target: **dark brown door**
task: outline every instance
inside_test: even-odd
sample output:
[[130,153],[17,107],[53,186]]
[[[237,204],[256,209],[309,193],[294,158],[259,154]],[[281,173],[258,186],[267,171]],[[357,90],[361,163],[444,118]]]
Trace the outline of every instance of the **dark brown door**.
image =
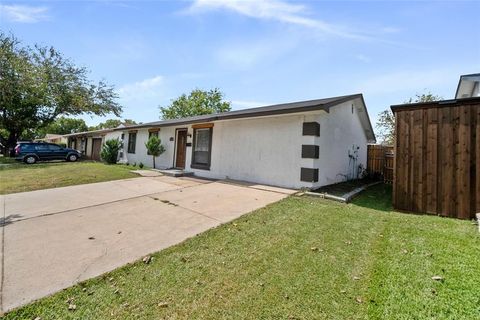
[[177,133],[176,155],[175,167],[180,168],[185,168],[186,151],[187,131],[188,130],[178,130]]
[[101,160],[100,157],[101,148],[102,140],[101,138],[95,138],[93,139],[92,140],[92,150],[91,159],[94,160],[99,161]]

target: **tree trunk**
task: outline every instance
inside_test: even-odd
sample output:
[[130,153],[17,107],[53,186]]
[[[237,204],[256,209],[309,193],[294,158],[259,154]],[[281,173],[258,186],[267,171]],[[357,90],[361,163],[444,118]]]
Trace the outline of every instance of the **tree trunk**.
[[155,170],[155,156],[153,156],[153,167]]
[[10,132],[5,144],[4,155],[6,156],[15,157],[15,151],[14,149],[16,145],[19,135],[19,133],[14,132]]

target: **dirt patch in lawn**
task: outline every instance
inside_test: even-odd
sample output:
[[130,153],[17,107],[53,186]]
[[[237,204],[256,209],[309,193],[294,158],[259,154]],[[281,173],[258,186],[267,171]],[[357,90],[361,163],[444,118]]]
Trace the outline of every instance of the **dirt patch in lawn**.
[[311,191],[314,192],[324,194],[328,194],[340,197],[356,189],[373,183],[379,181],[375,179],[366,178],[364,179],[357,179],[343,182],[325,186]]

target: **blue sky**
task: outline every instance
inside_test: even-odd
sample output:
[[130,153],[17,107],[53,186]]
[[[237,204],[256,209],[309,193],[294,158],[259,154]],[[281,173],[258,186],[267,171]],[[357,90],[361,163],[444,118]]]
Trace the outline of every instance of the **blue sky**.
[[[460,74],[480,72],[480,1],[266,1],[233,1],[207,0],[185,1],[2,1],[0,5],[0,29],[4,32],[12,32],[26,44],[53,45],[78,65],[87,66],[94,80],[104,79],[115,86],[124,109],[123,117],[142,122],[154,121],[159,118],[158,105],[166,106],[174,98],[195,88],[220,88],[235,109],[363,92],[373,123],[380,111],[427,90],[447,98],[453,97]],[[91,125],[104,119],[86,116],[85,120]]]

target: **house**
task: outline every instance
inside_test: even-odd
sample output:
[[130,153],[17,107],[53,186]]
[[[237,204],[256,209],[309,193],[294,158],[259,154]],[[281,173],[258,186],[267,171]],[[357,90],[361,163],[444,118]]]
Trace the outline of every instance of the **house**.
[[456,99],[475,97],[480,97],[480,73],[475,73],[477,74],[462,75],[460,78],[455,96]]
[[[344,96],[276,105],[180,119],[159,121],[104,131],[85,133],[83,139],[106,139],[119,136],[125,142],[119,161],[153,166],[152,156],[147,154],[145,143],[150,135],[156,135],[161,139],[166,151],[156,159],[157,168],[167,169],[178,168],[201,177],[220,179],[232,179],[277,186],[293,188],[314,188],[358,177],[366,167],[367,155],[367,144],[376,141],[362,94]],[[93,146],[94,142],[85,140],[85,144]]]
[[67,138],[63,135],[55,134],[51,134],[47,133],[44,138],[39,139],[35,139],[35,141],[41,141],[58,144],[67,144]]
[[[101,160],[100,156],[101,148],[104,142],[109,139],[121,138],[121,133],[112,129],[100,129],[102,130],[97,130],[67,134],[62,137],[67,138],[67,146],[71,148],[75,149],[81,152],[84,158],[92,160],[100,161]],[[119,128],[123,128],[122,124]]]

